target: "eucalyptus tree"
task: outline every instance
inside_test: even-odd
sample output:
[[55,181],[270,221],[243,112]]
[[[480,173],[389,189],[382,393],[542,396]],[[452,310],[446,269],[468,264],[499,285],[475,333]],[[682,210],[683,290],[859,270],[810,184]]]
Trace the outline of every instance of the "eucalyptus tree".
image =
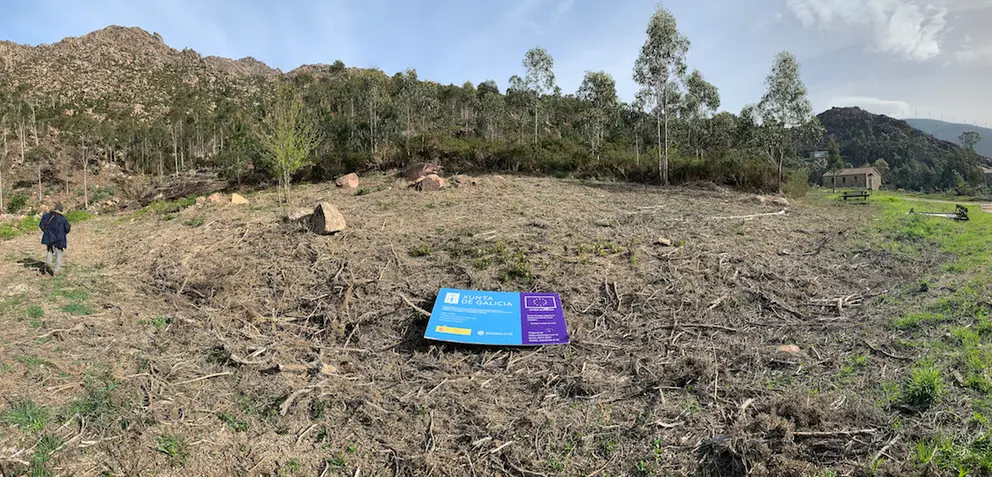
[[615,80],[607,73],[600,71],[598,72],[587,72],[577,92],[577,97],[589,105],[589,118],[592,126],[590,140],[593,153],[598,161],[600,149],[604,138],[605,123],[617,107],[617,96]]
[[[633,76],[636,83],[650,90],[652,94],[648,97],[654,105],[657,121],[659,175],[663,184],[669,185],[668,169],[669,159],[669,119],[671,115],[671,106],[679,92],[678,82],[685,74],[687,68],[685,59],[690,43],[688,39],[678,31],[676,20],[670,12],[659,6],[651,18],[646,31],[647,38],[635,63]],[[664,124],[664,136],[662,134],[662,120]],[[664,150],[662,154],[662,141],[664,137]]]
[[522,63],[526,71],[523,83],[531,95],[534,118],[534,143],[537,143],[538,135],[539,113],[542,101],[542,96],[557,91],[553,59],[544,48],[536,47],[527,52]]
[[703,137],[707,135],[706,127],[710,125],[709,116],[720,107],[720,97],[717,87],[705,80],[703,76],[698,70],[694,70],[685,80],[686,91],[683,97],[681,114],[684,120],[684,125],[687,135],[687,143],[692,147],[697,158],[702,158],[703,146]]
[[782,193],[783,173],[787,155],[793,152],[797,144],[816,142],[822,135],[822,129],[812,113],[812,106],[807,96],[807,89],[801,78],[798,62],[793,54],[784,50],[776,56],[772,69],[766,80],[767,90],[758,105],[757,112],[760,119],[760,141],[764,154],[778,168],[778,192]]

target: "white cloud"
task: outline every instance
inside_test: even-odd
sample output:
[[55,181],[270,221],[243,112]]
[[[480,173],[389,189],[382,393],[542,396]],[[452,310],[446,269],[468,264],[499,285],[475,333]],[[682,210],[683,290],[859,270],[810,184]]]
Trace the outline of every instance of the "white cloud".
[[911,60],[924,61],[938,56],[942,50],[942,42],[947,30],[947,8],[924,3],[920,0],[786,0],[787,6],[806,28],[819,28],[823,30],[843,33],[860,32],[867,35],[871,42],[870,49],[876,51],[897,54]]
[[840,96],[832,98],[828,102],[828,107],[852,107],[856,106],[873,113],[877,114],[881,114],[896,118],[905,118],[915,115],[910,106],[907,102],[899,100],[886,100],[874,97],[854,96]]

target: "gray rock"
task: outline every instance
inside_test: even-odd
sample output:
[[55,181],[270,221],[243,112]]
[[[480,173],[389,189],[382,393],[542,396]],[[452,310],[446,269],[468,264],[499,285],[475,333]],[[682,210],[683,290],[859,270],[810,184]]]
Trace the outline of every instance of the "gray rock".
[[319,234],[325,235],[340,232],[346,228],[346,222],[344,217],[336,207],[327,202],[320,202],[314,210],[312,221],[313,231]]

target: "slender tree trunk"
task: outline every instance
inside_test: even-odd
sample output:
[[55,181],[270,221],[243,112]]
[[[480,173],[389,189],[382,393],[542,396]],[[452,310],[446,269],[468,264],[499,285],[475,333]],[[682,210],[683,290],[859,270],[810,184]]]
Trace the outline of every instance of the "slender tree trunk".
[[84,203],[84,208],[87,209],[89,205],[88,200],[88,181],[87,177],[88,161],[88,157],[86,153],[86,145],[84,139],[82,146],[82,152],[83,166],[82,170],[83,176]]
[[535,146],[537,145],[538,137],[538,103],[535,103],[534,110],[535,121],[534,124],[534,142]]
[[71,164],[70,155],[65,153],[64,151],[60,151],[60,155],[62,156],[62,161],[64,172],[65,192],[68,197],[70,190],[70,179],[69,179]]
[[667,89],[663,96],[664,120],[665,131],[664,132],[665,136],[664,153],[664,178],[663,176],[664,185],[669,186],[669,117],[667,108],[668,104]]
[[0,158],[0,214],[5,210],[4,204],[4,200],[3,169],[3,163],[5,156]]
[[174,168],[174,174],[178,176],[179,166],[179,159],[178,142],[178,138],[176,134],[175,125],[171,129],[173,144]]
[[656,119],[657,137],[658,144],[657,145],[657,149],[659,176],[663,184],[667,184],[666,177],[667,179],[666,169],[663,160],[662,151],[661,118],[660,112]]
[[44,198],[42,183],[42,176],[41,165],[40,161],[37,165],[38,190],[38,195],[39,201],[42,201]]
[[20,153],[21,163],[24,164],[25,160],[26,127],[23,121],[20,124],[20,132],[19,139]]
[[34,102],[28,102],[31,110],[32,124],[32,129],[34,137],[34,141],[35,147],[39,147],[39,140],[37,128],[36,115],[36,107]]
[[782,188],[783,181],[784,154],[783,150],[780,154],[778,162],[778,193],[782,195],[783,187]]

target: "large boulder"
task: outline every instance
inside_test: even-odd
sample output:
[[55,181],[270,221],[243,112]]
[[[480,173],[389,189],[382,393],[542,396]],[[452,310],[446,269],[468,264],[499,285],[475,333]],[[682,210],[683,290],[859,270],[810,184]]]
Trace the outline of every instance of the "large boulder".
[[231,204],[238,205],[244,205],[249,204],[249,200],[243,196],[239,194],[235,193],[233,193],[231,197]]
[[434,191],[439,190],[447,186],[447,180],[436,174],[430,174],[418,181],[416,185],[417,191]]
[[320,202],[313,211],[312,225],[313,231],[319,234],[325,235],[343,231],[346,227],[346,223],[344,217],[336,207],[327,202]]
[[340,177],[336,179],[335,184],[339,187],[350,189],[356,189],[359,185],[359,179],[358,175],[354,173],[351,173]]

